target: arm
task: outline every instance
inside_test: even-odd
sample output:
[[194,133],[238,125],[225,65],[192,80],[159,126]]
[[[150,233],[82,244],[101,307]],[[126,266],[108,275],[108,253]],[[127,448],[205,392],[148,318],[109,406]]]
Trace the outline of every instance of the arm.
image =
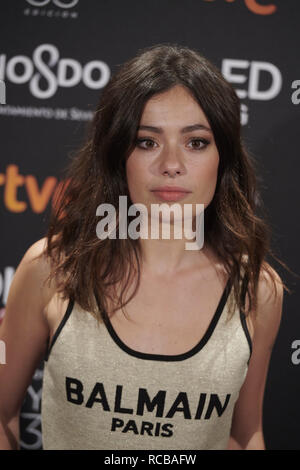
[[257,313],[255,318],[250,313],[252,336],[252,353],[246,378],[241,390],[235,406],[232,423],[231,434],[228,445],[228,450],[240,449],[249,450],[265,450],[262,415],[264,391],[272,349],[277,336],[281,320],[283,299],[283,289],[280,278],[277,273],[273,270],[276,279],[277,295],[277,299],[269,275],[261,275],[258,288],[258,298]]
[[53,294],[53,289],[42,284],[48,274],[49,267],[44,259],[33,260],[33,258],[42,252],[45,245],[45,239],[41,239],[30,247],[23,257],[16,271],[11,284],[7,301],[5,315],[0,327],[0,340],[5,341],[6,351],[6,364],[0,365],[0,449],[19,449],[19,414],[27,389],[31,382],[34,373],[46,351],[49,328],[43,310]]

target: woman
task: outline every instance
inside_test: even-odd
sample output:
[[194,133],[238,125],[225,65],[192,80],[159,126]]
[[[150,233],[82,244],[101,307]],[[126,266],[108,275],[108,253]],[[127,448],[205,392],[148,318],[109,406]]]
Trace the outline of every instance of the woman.
[[[268,225],[257,213],[261,205],[256,180],[254,161],[247,153],[241,140],[240,107],[235,91],[215,67],[194,50],[176,45],[158,45],[144,50],[120,68],[103,91],[85,145],[69,165],[64,187],[53,209],[47,236],[33,244],[26,252],[15,274],[9,293],[1,334],[7,348],[7,365],[1,368],[1,448],[18,448],[18,418],[24,395],[39,361],[45,358],[42,406],[43,447],[50,449],[265,449],[262,422],[263,395],[270,356],[280,323],[284,284],[275,270],[265,260],[270,251]],[[118,208],[120,195],[127,197],[128,205],[143,204],[150,213],[154,204],[190,204],[193,208],[193,229],[196,221],[195,204],[203,204],[205,216],[204,243],[198,250],[186,250],[187,236],[163,238],[98,237],[98,205],[110,203],[116,210],[116,230],[125,216]],[[169,222],[159,218],[161,229],[176,225],[174,216]],[[150,225],[159,219],[148,216]]]

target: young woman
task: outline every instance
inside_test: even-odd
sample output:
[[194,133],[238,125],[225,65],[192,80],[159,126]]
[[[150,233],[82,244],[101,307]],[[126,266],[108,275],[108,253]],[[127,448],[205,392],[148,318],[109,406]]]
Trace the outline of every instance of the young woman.
[[[61,195],[54,205],[47,235],[28,249],[18,267],[11,286],[0,334],[6,344],[7,364],[0,369],[1,448],[18,448],[18,417],[26,390],[41,359],[45,358],[42,404],[43,447],[49,449],[265,449],[262,420],[263,395],[271,352],[279,327],[285,286],[277,272],[265,259],[271,253],[269,225],[257,214],[261,207],[254,161],[244,148],[241,137],[239,100],[233,88],[213,65],[195,51],[185,47],[164,44],[148,48],[120,68],[103,91],[85,144],[69,165]],[[186,250],[187,237],[131,237],[99,238],[97,230],[99,204],[111,204],[116,210],[117,230],[124,217],[119,208],[120,195],[127,197],[128,205],[143,204],[150,214],[154,204],[204,205],[204,244],[197,250]],[[160,218],[159,223],[163,229],[167,223]],[[175,217],[168,224],[174,226]],[[149,225],[155,220],[149,216]]]

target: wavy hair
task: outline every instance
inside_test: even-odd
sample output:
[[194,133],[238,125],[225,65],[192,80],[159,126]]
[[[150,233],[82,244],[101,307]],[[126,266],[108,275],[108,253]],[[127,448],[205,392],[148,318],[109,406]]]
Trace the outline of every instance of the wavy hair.
[[[153,95],[164,92],[179,84],[185,87],[198,102],[211,126],[220,157],[216,187],[213,199],[205,211],[205,239],[214,249],[216,254],[222,261],[233,287],[235,301],[239,309],[246,314],[257,305],[257,289],[261,269],[268,271],[276,288],[276,272],[266,260],[267,255],[271,255],[290,271],[271,251],[271,231],[259,192],[256,161],[246,149],[241,134],[240,103],[234,88],[223,77],[220,71],[197,51],[177,44],[159,44],[139,51],[138,55],[120,66],[102,91],[95,113],[88,129],[85,142],[65,167],[64,180],[56,201],[52,206],[47,234],[47,248],[45,254],[51,261],[51,271],[48,278],[55,278],[58,291],[66,298],[72,297],[82,308],[92,314],[100,321],[107,320],[109,300],[116,306],[111,312],[124,308],[137,292],[140,280],[141,264],[141,252],[139,240],[127,239],[99,239],[96,234],[96,209],[100,203],[111,203],[118,212],[119,196],[125,195],[131,203],[126,178],[126,161],[136,144],[136,134],[145,104]],[[134,286],[132,295],[125,297],[130,286]],[[249,311],[245,309],[246,294],[249,299]],[[283,288],[290,292],[282,280]]]

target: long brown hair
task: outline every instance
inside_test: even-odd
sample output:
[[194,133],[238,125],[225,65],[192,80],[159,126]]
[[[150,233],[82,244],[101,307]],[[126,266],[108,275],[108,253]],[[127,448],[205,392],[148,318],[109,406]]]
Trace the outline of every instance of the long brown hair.
[[[168,90],[178,84],[184,86],[199,103],[211,126],[220,157],[216,189],[213,199],[205,211],[205,241],[214,247],[215,253],[222,261],[234,290],[234,299],[240,309],[245,312],[245,298],[247,293],[250,302],[249,310],[256,307],[258,282],[262,266],[269,273],[276,288],[275,272],[266,260],[267,255],[271,255],[287,268],[271,251],[271,229],[266,219],[262,216],[264,209],[258,186],[256,160],[246,151],[241,135],[240,112],[240,102],[233,87],[225,80],[217,68],[195,50],[175,44],[159,44],[140,51],[138,55],[121,66],[111,79],[102,92],[84,144],[65,167],[65,179],[58,198],[52,209],[47,236],[47,249],[45,255],[51,259],[51,272],[49,278],[55,277],[58,290],[66,298],[72,298],[85,310],[89,311],[100,321],[107,318],[108,300],[113,301],[116,306],[112,311],[123,308],[136,293],[140,282],[141,253],[139,241],[131,239],[99,239],[96,235],[96,209],[100,203],[110,203],[118,210],[119,196],[124,195],[131,204],[126,178],[126,160],[135,146],[137,130],[146,101],[154,95]],[[125,294],[134,281],[135,285],[132,295],[126,298]],[[100,313],[95,298],[95,292],[100,304]],[[284,289],[290,292],[283,282]]]

